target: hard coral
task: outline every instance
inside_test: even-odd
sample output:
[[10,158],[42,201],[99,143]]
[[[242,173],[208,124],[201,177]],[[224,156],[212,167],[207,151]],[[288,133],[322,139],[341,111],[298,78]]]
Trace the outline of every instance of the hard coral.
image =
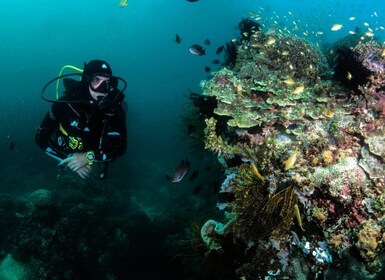
[[361,255],[365,260],[369,261],[373,261],[377,256],[376,250],[378,246],[378,243],[382,237],[381,228],[374,220],[370,219],[365,221],[359,231],[358,236],[358,241],[355,245],[362,250],[360,250]]

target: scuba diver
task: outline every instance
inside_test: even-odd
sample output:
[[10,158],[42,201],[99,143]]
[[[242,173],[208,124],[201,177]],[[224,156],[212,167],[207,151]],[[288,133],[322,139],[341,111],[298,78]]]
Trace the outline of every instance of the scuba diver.
[[[43,87],[42,94],[43,99],[54,103],[39,127],[36,136],[36,143],[50,156],[60,161],[59,166],[67,167],[78,174],[83,179],[90,175],[95,162],[101,163],[100,179],[106,179],[109,162],[125,153],[127,144],[127,135],[125,113],[123,106],[124,92],[127,83],[121,78],[112,75],[111,65],[102,60],[92,60],[84,65],[83,74],[72,74],[60,76],[50,81]],[[56,100],[50,100],[44,96],[44,92],[48,85],[63,78],[64,92],[62,96]],[[64,77],[72,75],[81,75],[80,81]],[[118,87],[119,81],[124,82],[124,88],[120,91]]]

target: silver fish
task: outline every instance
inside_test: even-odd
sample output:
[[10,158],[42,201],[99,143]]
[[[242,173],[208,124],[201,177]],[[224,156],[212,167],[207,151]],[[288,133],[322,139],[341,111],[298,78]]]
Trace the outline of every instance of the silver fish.
[[190,169],[190,163],[187,158],[186,160],[183,160],[175,167],[173,175],[172,180],[173,183],[177,183],[181,181],[189,171]]

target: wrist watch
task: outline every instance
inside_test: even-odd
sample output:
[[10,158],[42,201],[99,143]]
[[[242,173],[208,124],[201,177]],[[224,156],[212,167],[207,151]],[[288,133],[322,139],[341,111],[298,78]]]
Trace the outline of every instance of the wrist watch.
[[95,159],[95,156],[93,151],[90,151],[86,153],[86,158],[88,165],[92,165]]

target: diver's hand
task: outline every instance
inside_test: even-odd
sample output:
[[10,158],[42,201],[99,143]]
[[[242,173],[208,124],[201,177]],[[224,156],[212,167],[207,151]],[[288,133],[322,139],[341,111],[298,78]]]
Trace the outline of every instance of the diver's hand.
[[84,179],[88,177],[90,175],[92,168],[91,166],[87,164],[87,165],[84,166],[75,171],[82,179]]
[[86,153],[76,153],[69,156],[65,159],[60,162],[59,165],[63,165],[66,166],[79,175],[83,179],[89,176],[92,168],[91,167],[88,163],[86,157]]

